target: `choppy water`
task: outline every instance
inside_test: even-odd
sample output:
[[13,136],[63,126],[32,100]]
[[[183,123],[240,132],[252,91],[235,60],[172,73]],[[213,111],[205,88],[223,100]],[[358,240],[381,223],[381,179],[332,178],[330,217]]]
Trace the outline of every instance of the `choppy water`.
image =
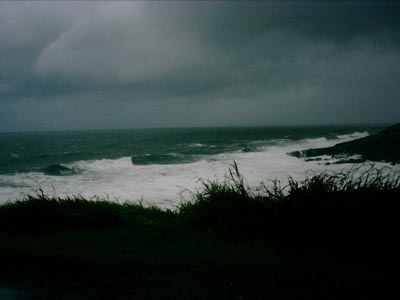
[[82,195],[86,197],[98,196],[121,200],[142,200],[165,207],[173,207],[184,199],[190,199],[190,192],[202,187],[199,179],[223,179],[234,159],[238,164],[241,171],[251,186],[275,179],[285,180],[290,176],[301,179],[310,174],[328,170],[340,170],[351,165],[326,165],[322,162],[308,162],[289,156],[287,152],[310,148],[323,147],[365,136],[378,131],[384,127],[372,126],[322,126],[318,127],[195,128],[185,129],[145,129],[55,132],[17,133],[0,133],[0,202],[17,199],[40,188],[50,195]]

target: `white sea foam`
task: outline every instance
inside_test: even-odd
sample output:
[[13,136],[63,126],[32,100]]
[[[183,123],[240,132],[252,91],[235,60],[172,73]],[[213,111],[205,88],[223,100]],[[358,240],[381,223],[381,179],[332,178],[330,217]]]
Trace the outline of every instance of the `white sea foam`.
[[[281,140],[276,143],[269,143],[265,146],[259,146],[257,152],[246,152],[224,153],[206,157],[194,163],[159,165],[133,165],[130,156],[117,159],[107,159],[87,161],[78,161],[65,166],[80,169],[81,172],[72,176],[51,176],[40,173],[21,173],[14,175],[0,175],[0,182],[9,183],[0,187],[0,203],[5,201],[20,198],[29,193],[33,193],[37,188],[41,188],[46,194],[60,196],[81,195],[89,198],[95,196],[122,201],[136,201],[141,200],[145,203],[155,204],[165,208],[172,208],[180,203],[191,199],[191,193],[202,188],[201,180],[212,179],[222,180],[235,159],[238,164],[241,172],[251,187],[256,187],[262,182],[267,183],[276,179],[286,182],[289,176],[300,180],[308,176],[325,171],[340,171],[346,168],[351,168],[352,164],[341,164],[325,165],[325,161],[306,161],[287,155],[288,152],[313,148],[327,147],[342,142],[365,136],[367,133],[356,133],[349,135],[343,135],[331,140],[325,138],[307,139],[299,141]],[[377,167],[387,165],[383,163],[375,163]],[[266,145],[265,141],[260,141],[259,145]],[[400,169],[400,165],[394,168]]]
[[338,134],[337,138],[342,139],[356,139],[365,137],[369,135],[369,133],[367,132],[355,132],[351,134],[339,135]]
[[191,147],[206,147],[207,145],[200,143],[192,143],[187,146]]

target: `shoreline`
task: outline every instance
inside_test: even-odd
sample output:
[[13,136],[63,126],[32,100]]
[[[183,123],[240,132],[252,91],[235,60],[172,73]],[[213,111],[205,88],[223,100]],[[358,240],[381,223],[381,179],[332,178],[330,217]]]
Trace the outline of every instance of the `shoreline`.
[[365,299],[392,299],[398,296],[397,275],[400,264],[397,241],[400,183],[397,176],[389,177],[374,170],[360,178],[341,175],[321,174],[300,182],[293,181],[286,194],[278,185],[257,195],[251,192],[245,183],[235,164],[231,170],[231,182],[207,182],[192,203],[184,203],[175,211],[143,206],[139,204],[121,204],[104,201],[92,201],[78,197],[66,199],[52,198],[45,195],[30,196],[23,201],[0,205],[0,262],[2,269],[0,281],[25,293],[32,299],[48,300],[131,299],[261,299],[269,298],[288,299],[353,299],[361,296]]

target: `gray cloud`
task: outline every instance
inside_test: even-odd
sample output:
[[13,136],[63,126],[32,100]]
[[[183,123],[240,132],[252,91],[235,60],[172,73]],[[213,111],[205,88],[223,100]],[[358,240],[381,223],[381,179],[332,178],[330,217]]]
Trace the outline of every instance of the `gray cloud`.
[[396,3],[356,3],[228,2],[66,2],[60,3],[31,2],[27,3],[0,3],[0,130],[142,127],[173,126],[246,125],[377,122],[398,122],[400,83],[400,45],[397,37],[400,27],[398,16],[400,6]]

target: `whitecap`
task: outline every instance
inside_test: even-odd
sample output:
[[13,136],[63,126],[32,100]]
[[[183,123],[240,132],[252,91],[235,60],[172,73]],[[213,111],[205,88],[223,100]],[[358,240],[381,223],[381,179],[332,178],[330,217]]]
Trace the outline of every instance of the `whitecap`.
[[[222,181],[233,161],[237,162],[241,172],[251,187],[256,188],[262,182],[267,184],[276,179],[280,180],[284,186],[290,176],[298,180],[304,179],[306,175],[311,175],[326,171],[340,171],[347,168],[351,168],[352,164],[337,164],[325,165],[327,158],[322,161],[306,161],[287,155],[288,152],[305,150],[311,148],[328,147],[340,142],[348,141],[360,136],[359,132],[335,139],[318,138],[295,141],[281,139],[276,143],[265,142],[265,145],[257,147],[257,151],[249,152],[236,151],[223,153],[215,155],[205,155],[195,162],[178,164],[167,164],[137,165],[132,164],[131,157],[124,157],[117,159],[105,159],[73,162],[65,166],[79,168],[82,172],[72,176],[51,176],[41,173],[20,173],[13,175],[0,175],[0,179],[12,183],[7,187],[0,187],[0,202],[20,198],[25,194],[34,192],[39,186],[46,194],[61,196],[81,195],[89,198],[96,195],[102,198],[121,201],[141,201],[145,204],[156,204],[163,208],[172,208],[177,206],[180,202],[190,200],[193,193],[202,188],[202,180],[215,179]],[[374,163],[377,167],[389,165],[384,163]],[[400,169],[400,165],[396,165],[391,168]],[[18,185],[13,188],[12,184]]]

